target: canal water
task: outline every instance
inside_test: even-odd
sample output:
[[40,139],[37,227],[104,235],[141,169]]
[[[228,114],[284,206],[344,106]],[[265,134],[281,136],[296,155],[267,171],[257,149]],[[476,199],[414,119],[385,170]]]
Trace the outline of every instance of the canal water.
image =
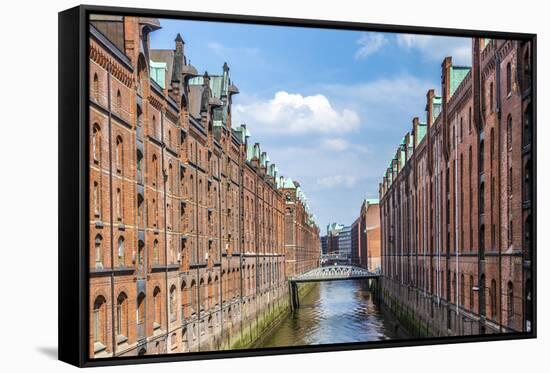
[[300,304],[298,309],[291,313],[254,346],[259,348],[289,346],[376,341],[390,339],[403,338],[405,335],[395,333],[387,316],[383,314],[378,306],[374,301],[372,294],[369,290],[367,281],[351,280],[345,281],[318,282],[305,296],[300,298]]

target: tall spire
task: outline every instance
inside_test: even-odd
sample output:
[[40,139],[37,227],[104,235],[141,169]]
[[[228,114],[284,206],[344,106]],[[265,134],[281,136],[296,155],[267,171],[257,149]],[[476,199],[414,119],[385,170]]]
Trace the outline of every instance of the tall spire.
[[185,42],[179,33],[178,33],[175,39],[175,43],[176,47],[174,54],[172,73],[171,80],[173,82],[181,82],[181,75],[183,66],[185,63],[184,46]]

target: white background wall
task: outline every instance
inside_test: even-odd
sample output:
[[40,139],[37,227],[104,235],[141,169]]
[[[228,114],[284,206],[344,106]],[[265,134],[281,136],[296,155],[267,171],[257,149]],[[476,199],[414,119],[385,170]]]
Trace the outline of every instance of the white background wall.
[[[22,367],[39,371],[67,371],[73,368],[56,360],[57,336],[57,12],[78,4],[74,1],[37,2],[9,0],[2,3],[0,102],[0,296],[0,370],[9,371]],[[352,21],[409,25],[419,25],[538,33],[538,99],[538,189],[539,193],[538,290],[539,338],[535,340],[481,343],[299,355],[118,367],[118,371],[144,372],[153,369],[162,371],[225,372],[293,372],[297,370],[327,372],[357,371],[364,372],[398,371],[495,372],[514,371],[519,372],[542,371],[548,358],[549,313],[546,306],[549,277],[546,228],[549,221],[546,214],[549,209],[547,190],[549,179],[550,152],[544,145],[549,140],[548,113],[545,104],[549,102],[548,89],[550,35],[547,14],[541,1],[410,1],[364,1],[340,0],[331,2],[286,0],[269,1],[221,0],[195,1],[168,0],[94,1],[88,3],[137,7]]]

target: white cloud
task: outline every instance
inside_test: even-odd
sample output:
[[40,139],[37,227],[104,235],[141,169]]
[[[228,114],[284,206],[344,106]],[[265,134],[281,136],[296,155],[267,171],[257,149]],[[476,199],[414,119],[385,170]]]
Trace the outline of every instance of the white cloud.
[[332,175],[317,179],[317,185],[325,189],[331,189],[339,187],[352,188],[357,184],[358,180],[357,176],[349,175]]
[[346,150],[349,146],[349,144],[347,140],[339,138],[334,138],[330,139],[324,139],[322,142],[323,146],[327,149],[331,150],[340,151]]
[[221,56],[225,56],[237,54],[246,55],[244,56],[250,57],[259,55],[260,51],[258,48],[246,47],[229,47],[217,42],[209,42],[207,45],[210,50],[217,55]]
[[387,39],[385,38],[384,34],[380,33],[368,32],[370,33],[362,33],[360,37],[357,41],[359,47],[355,54],[355,59],[363,59],[377,52],[387,43]]
[[341,138],[328,138],[321,140],[321,144],[324,148],[328,150],[341,152],[342,151],[348,150],[361,153],[368,153],[368,148],[362,145],[351,144],[348,140]]
[[359,116],[355,111],[345,108],[341,110],[335,109],[324,95],[320,94],[309,96],[278,91],[272,99],[264,101],[260,100],[254,101],[247,104],[238,104],[233,108],[237,118],[237,123],[248,123],[257,131],[263,131],[271,133],[288,133],[292,134],[346,132],[354,131],[359,127],[360,121]]
[[395,121],[398,113],[407,114],[411,119],[416,115],[423,116],[426,100],[426,94],[429,88],[434,88],[438,91],[438,86],[437,82],[432,82],[407,74],[402,74],[396,76],[374,80],[369,82],[346,85],[339,84],[335,85],[326,85],[322,87],[332,96],[340,101],[349,102],[352,108],[355,107],[363,113],[363,118],[362,125],[370,123],[379,127],[381,125],[380,120],[382,119]]
[[453,37],[448,37],[428,35],[400,34],[396,36],[398,46],[410,50],[415,49],[421,52],[427,59],[442,61],[444,57],[451,56],[455,64],[471,65],[471,38]]

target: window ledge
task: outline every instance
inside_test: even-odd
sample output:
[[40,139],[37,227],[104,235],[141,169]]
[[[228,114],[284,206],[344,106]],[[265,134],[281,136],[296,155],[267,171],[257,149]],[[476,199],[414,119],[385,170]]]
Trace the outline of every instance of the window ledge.
[[118,335],[116,341],[118,345],[122,344],[128,341],[128,338],[126,336],[122,335]]
[[104,345],[100,342],[95,342],[94,345],[94,354],[97,354],[102,352],[106,350],[106,346]]

